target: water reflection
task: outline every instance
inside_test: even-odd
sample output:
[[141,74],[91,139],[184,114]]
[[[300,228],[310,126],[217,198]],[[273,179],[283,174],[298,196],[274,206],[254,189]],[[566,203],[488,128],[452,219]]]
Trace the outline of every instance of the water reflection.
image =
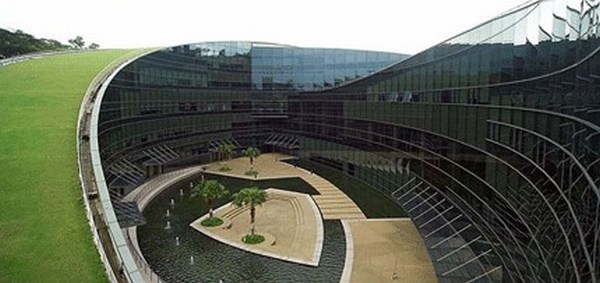
[[[319,267],[311,267],[260,256],[233,248],[216,241],[188,227],[191,222],[206,212],[206,206],[199,198],[182,197],[174,207],[170,203],[171,199],[179,195],[181,189],[188,185],[188,180],[162,193],[149,204],[143,214],[149,223],[138,228],[138,236],[141,250],[154,271],[166,282],[222,282],[339,282],[344,265],[345,251],[345,237],[340,221],[324,221],[324,245]],[[285,181],[272,181],[283,188],[286,184],[300,191],[315,194],[307,184],[301,184],[299,179],[289,179]],[[233,193],[246,185],[250,181],[227,178],[219,178]],[[170,229],[164,230],[165,208],[170,208]],[[264,182],[254,182],[262,188],[269,186]],[[179,246],[174,245],[173,238],[176,238]]]

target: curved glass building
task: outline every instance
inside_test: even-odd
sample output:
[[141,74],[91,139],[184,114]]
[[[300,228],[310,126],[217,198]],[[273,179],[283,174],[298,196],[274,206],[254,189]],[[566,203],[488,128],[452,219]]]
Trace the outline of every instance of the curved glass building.
[[104,174],[118,211],[119,198],[151,176],[176,168],[213,161],[218,145],[227,143],[239,148],[256,145],[266,151],[285,152],[329,166],[374,187],[406,210],[419,230],[441,282],[600,282],[600,10],[598,1],[578,0],[531,1],[414,56],[366,51],[306,48],[251,42],[219,42],[182,45],[147,54],[126,66],[111,80],[102,100],[98,125],[98,138]]

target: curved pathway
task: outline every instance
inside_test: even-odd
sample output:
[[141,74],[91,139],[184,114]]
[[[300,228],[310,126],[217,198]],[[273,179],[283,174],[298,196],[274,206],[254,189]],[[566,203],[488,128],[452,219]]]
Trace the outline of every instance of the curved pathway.
[[[333,184],[324,178],[302,168],[291,165],[282,161],[294,158],[286,155],[274,153],[269,153],[261,155],[254,160],[253,168],[259,172],[257,180],[298,177],[305,181],[321,194],[312,196],[325,220],[334,219],[367,219],[360,208],[342,191]],[[248,158],[237,158],[225,162],[232,170],[225,172],[219,171],[221,161],[213,163],[206,166],[206,173],[249,179],[256,179],[252,176],[247,176],[244,174],[251,166]]]

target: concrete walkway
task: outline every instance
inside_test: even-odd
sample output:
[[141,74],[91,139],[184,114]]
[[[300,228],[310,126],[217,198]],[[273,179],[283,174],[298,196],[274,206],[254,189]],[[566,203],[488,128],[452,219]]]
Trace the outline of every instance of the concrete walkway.
[[206,173],[229,176],[248,179],[256,179],[252,176],[248,176],[243,174],[252,167],[259,172],[257,180],[298,177],[305,181],[321,194],[312,196],[321,212],[323,219],[365,219],[366,217],[357,205],[342,191],[326,179],[302,168],[291,165],[282,161],[292,158],[290,156],[274,153],[267,154],[263,154],[254,160],[254,164],[251,166],[248,158],[237,158],[225,162],[232,170],[225,172],[219,171],[221,162],[213,163],[207,165]]
[[199,165],[162,174],[155,177],[147,181],[128,194],[122,199],[125,201],[136,201],[141,212],[149,202],[159,193],[185,179],[199,173],[203,172],[203,166]]
[[390,219],[342,220],[347,240],[347,248],[346,263],[341,282],[389,282],[410,283],[414,282],[431,283],[438,282],[437,277],[426,248],[415,226],[409,218]]

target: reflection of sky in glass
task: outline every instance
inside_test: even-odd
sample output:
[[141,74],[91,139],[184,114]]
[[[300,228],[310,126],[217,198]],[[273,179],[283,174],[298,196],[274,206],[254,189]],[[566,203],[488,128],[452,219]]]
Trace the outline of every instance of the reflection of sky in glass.
[[[266,43],[238,42],[205,42],[178,46],[167,48],[166,53],[174,56],[167,56],[169,61],[173,60],[193,66],[198,64],[205,65],[227,72],[235,71],[237,78],[241,70],[248,71],[248,77],[251,71],[251,84],[254,89],[263,90],[316,90],[334,87],[373,73],[398,62],[408,57],[407,55],[383,52],[336,49],[312,48],[301,48],[290,46]],[[188,58],[204,58],[218,61],[193,61]],[[237,68],[237,65],[245,65],[249,68]],[[234,58],[239,58],[234,61],[226,61]],[[212,80],[218,79],[213,75]]]
[[[546,62],[555,57],[569,56],[564,52],[555,51],[556,48],[547,48],[547,42],[563,42],[562,48],[570,48],[565,41],[597,38],[600,33],[600,5],[591,5],[587,2],[582,2],[578,0],[570,0],[566,1],[530,1],[489,21],[411,57],[392,67],[393,70],[400,70],[429,63],[438,64],[443,64],[442,60],[454,60],[449,57],[467,57],[474,53],[473,50],[478,49],[481,54],[498,53],[498,48],[502,46],[502,53],[513,53],[518,62],[519,66],[510,66],[512,61],[503,66],[496,66],[495,70],[522,69],[536,69],[540,67],[528,66],[522,67],[521,58],[525,63]],[[561,64],[551,64],[549,69],[540,72],[547,72],[563,68],[572,62],[571,58],[567,60],[559,60]],[[485,72],[488,64],[483,64],[480,68]],[[498,56],[492,56],[489,60],[496,61]],[[443,67],[443,72],[452,66]],[[534,75],[538,73],[530,73]]]
[[252,84],[257,89],[287,89],[312,90],[332,87],[378,71],[405,58],[405,55],[390,53],[352,50],[334,49],[301,48],[259,44],[254,44],[252,50]]
[[251,48],[251,42],[233,42],[211,42],[192,44],[189,45],[189,49],[193,51],[199,52],[203,56],[218,56],[220,55],[231,56],[247,54]]

